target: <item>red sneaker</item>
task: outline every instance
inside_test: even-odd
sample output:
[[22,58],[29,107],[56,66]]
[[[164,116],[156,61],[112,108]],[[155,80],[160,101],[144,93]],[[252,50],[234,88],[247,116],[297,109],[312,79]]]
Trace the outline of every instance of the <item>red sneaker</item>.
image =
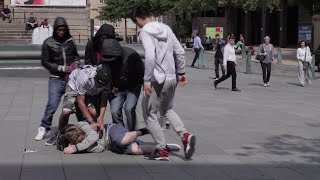
[[184,147],[185,157],[186,159],[190,159],[194,153],[195,152],[195,148],[196,138],[193,134],[185,133],[184,135],[183,133],[182,142]]
[[164,149],[160,150],[156,149],[153,153],[146,155],[145,154],[145,159],[150,160],[166,161],[169,161],[169,154],[167,150],[168,149]]

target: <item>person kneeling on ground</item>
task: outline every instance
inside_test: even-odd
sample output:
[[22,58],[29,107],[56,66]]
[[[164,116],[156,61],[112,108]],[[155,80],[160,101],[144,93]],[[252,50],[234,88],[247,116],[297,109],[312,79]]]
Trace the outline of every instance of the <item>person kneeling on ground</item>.
[[[88,122],[96,129],[100,125],[98,124],[103,124],[102,119],[105,113],[106,107],[106,100],[101,96],[102,100],[101,101],[100,117],[97,117],[97,113],[94,104],[94,99],[89,97],[100,94],[108,83],[111,77],[99,67],[89,66],[91,65],[85,65],[75,70],[70,74],[63,102],[63,109],[60,116],[59,123],[58,131],[61,132],[64,127],[68,124],[69,116],[73,113],[77,112],[77,113],[81,112],[83,114],[77,115],[78,121],[82,121],[84,115]],[[46,145],[55,145],[58,133],[55,135],[46,142]]]
[[[136,131],[129,132],[123,125],[119,124],[105,124],[103,130],[98,132],[93,129],[87,122],[79,122],[78,125],[72,125],[70,124],[65,127],[61,135],[58,140],[58,149],[63,151],[67,154],[71,154],[81,152],[102,152],[106,149],[118,154],[137,155],[150,154],[156,149],[155,145],[140,144],[136,142],[136,138],[150,133],[145,127]],[[179,145],[175,144],[167,144],[168,150],[173,151],[178,151],[181,149]]]

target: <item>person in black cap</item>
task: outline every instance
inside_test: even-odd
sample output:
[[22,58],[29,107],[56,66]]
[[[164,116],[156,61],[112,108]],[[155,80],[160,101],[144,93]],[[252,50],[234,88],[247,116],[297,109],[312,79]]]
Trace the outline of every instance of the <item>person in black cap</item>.
[[[98,122],[97,118],[96,108],[90,100],[92,99],[86,99],[86,94],[91,96],[96,95],[103,91],[104,91],[106,85],[111,82],[111,78],[110,74],[105,73],[100,66],[96,67],[89,65],[85,65],[73,71],[70,75],[70,79],[67,85],[66,91],[64,96],[62,112],[60,116],[59,123],[58,131],[60,131],[68,124],[69,116],[73,113],[80,111],[95,130],[97,130],[99,126],[104,124],[102,122]],[[106,100],[102,100],[100,106],[100,115],[103,116],[99,119],[103,119],[106,109]],[[56,143],[46,144],[47,145],[53,145]],[[56,134],[53,138],[57,138]],[[106,98],[103,95],[102,98]]]
[[225,46],[224,50],[223,61],[223,66],[224,68],[227,72],[227,74],[221,78],[215,81],[214,82],[214,87],[216,88],[219,83],[227,79],[231,76],[232,76],[232,91],[240,91],[236,86],[236,80],[237,76],[236,69],[237,64],[235,50],[234,48],[235,40],[234,36],[230,35],[229,38],[229,43]]
[[53,116],[57,109],[60,103],[62,97],[65,92],[67,81],[68,78],[73,69],[77,69],[80,64],[79,55],[77,51],[77,48],[70,34],[68,26],[66,20],[62,17],[57,17],[54,24],[53,36],[50,37],[45,40],[42,46],[41,64],[49,71],[50,75],[48,93],[48,101],[44,115],[39,128],[38,129],[38,133],[34,140],[38,141],[42,140],[46,133],[49,131],[52,124],[52,120]]

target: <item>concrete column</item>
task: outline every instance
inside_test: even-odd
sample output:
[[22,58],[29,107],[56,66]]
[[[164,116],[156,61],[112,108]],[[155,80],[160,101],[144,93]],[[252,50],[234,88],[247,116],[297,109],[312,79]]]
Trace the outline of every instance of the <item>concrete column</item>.
[[281,0],[280,3],[280,8],[281,10],[279,14],[280,21],[279,38],[279,46],[282,47],[286,47],[287,43],[287,14],[288,4],[288,0]]
[[246,45],[248,45],[252,43],[251,40],[252,39],[251,36],[252,36],[251,33],[251,13],[249,12],[245,12],[245,30],[244,35],[246,43]]
[[320,44],[320,32],[319,34],[320,30],[320,15],[317,15],[313,17],[313,24],[314,28],[313,41],[314,45],[313,43],[314,50],[316,50]]

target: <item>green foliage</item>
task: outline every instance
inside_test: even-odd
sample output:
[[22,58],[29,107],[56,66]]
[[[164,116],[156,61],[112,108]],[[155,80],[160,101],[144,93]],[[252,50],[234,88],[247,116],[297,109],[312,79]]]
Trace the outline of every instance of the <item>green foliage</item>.
[[320,1],[318,0],[297,0],[298,3],[303,6],[308,10],[310,11],[310,13],[315,15],[320,14]]

